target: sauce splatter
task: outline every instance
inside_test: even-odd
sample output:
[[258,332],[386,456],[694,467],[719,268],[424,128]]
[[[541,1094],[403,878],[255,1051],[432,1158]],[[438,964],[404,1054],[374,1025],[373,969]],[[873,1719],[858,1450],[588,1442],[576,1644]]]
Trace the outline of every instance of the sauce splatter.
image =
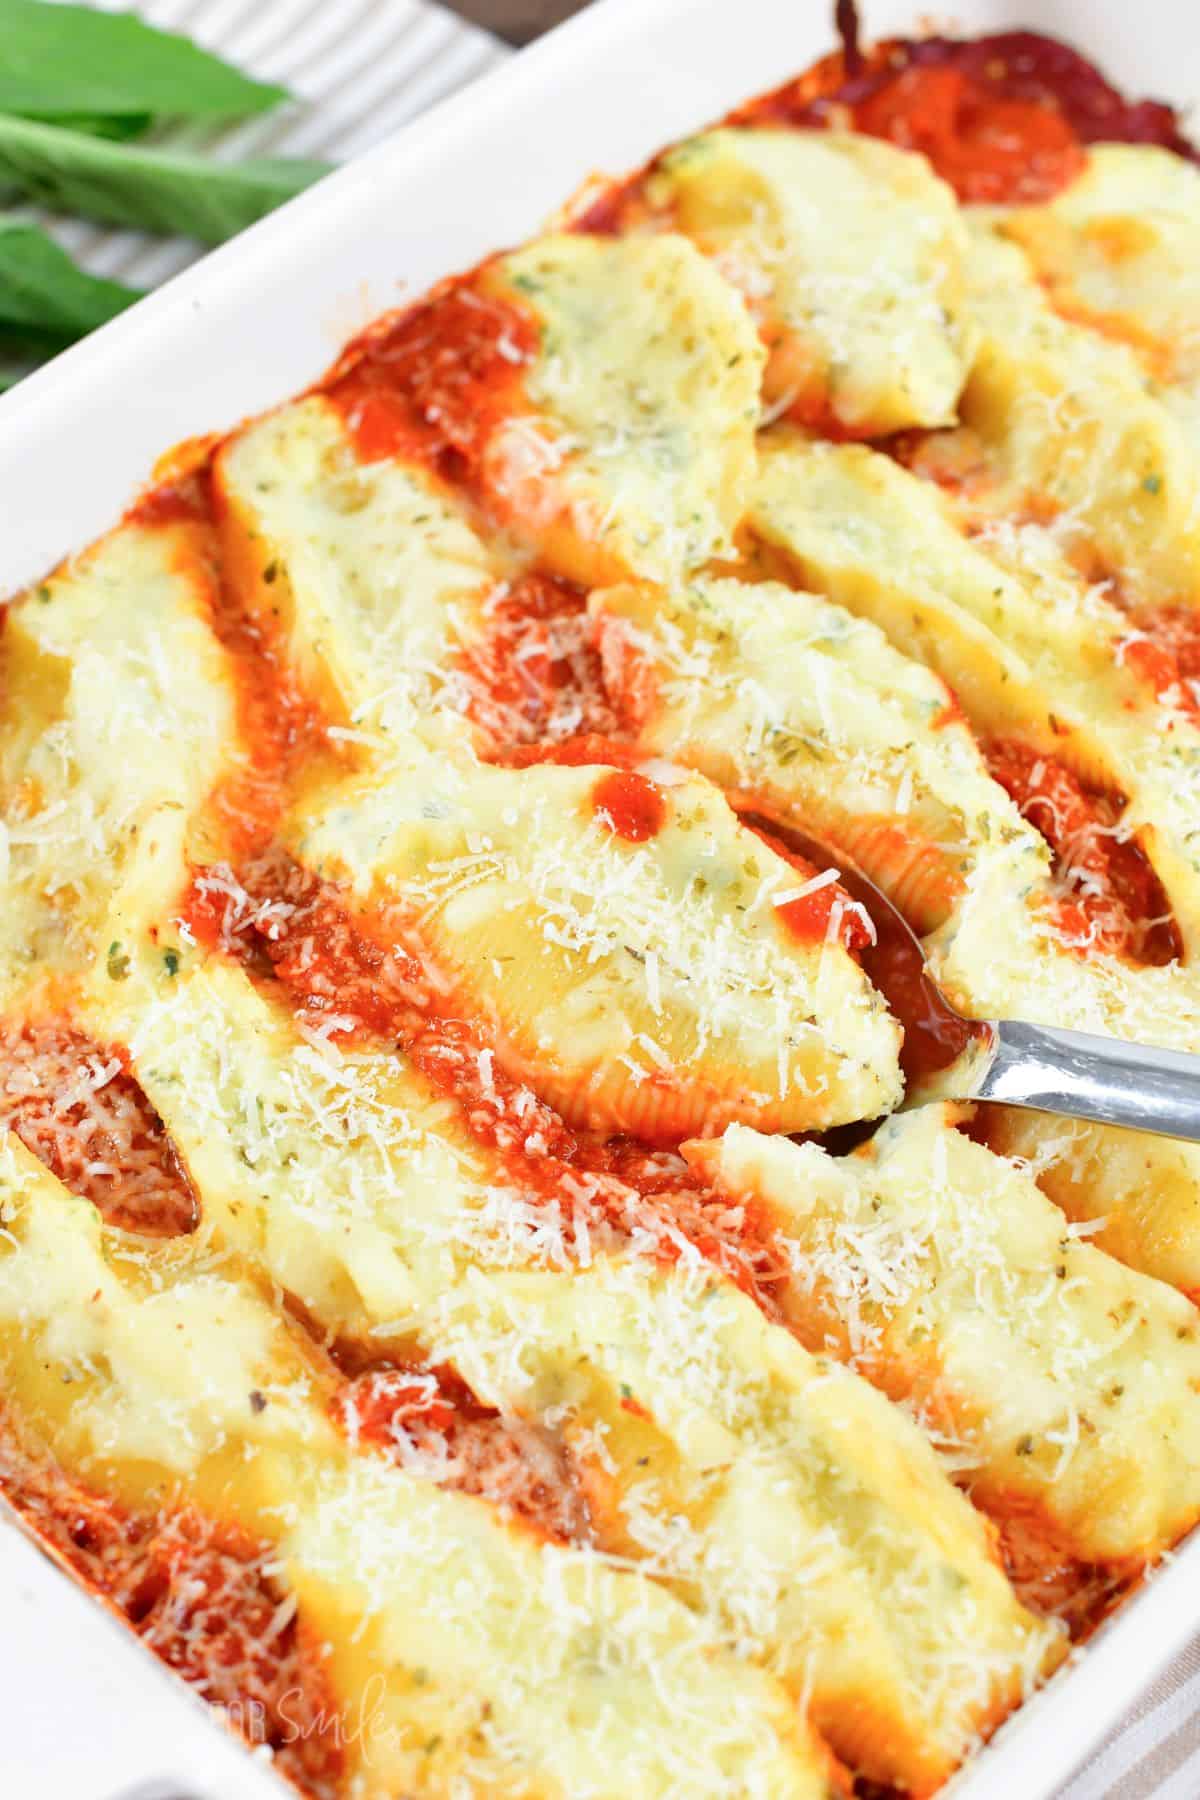
[[666,818],[666,802],[661,788],[649,778],[628,770],[612,770],[600,778],[593,789],[592,802],[597,816],[614,834],[634,843],[649,841],[661,830]]

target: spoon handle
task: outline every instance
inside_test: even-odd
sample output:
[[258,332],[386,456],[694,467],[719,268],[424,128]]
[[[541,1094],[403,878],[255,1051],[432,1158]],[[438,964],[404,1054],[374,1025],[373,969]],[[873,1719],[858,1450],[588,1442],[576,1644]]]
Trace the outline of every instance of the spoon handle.
[[1073,1031],[1014,1021],[993,1023],[994,1049],[966,1098],[992,1100],[1080,1119],[1091,1120],[1200,1142],[1200,1055],[1186,1054]]

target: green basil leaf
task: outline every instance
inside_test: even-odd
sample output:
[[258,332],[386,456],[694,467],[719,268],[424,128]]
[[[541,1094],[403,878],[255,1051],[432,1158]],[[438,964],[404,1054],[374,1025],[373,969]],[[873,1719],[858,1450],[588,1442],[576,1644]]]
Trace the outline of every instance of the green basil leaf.
[[31,120],[0,115],[0,189],[14,190],[54,211],[74,214],[105,223],[142,228],[154,232],[192,236],[210,244],[223,241],[327,173],[327,165],[306,160],[262,159],[227,164],[188,153],[118,144]]
[[68,340],[33,333],[11,332],[0,323],[0,392],[15,385],[28,374],[67,347]]
[[152,124],[152,115],[148,113],[109,114],[65,113],[35,113],[31,111],[27,116],[39,118],[46,123],[100,137],[121,141],[125,141],[141,136]]
[[44,231],[26,222],[0,218],[0,324],[9,333],[23,332],[65,343],[75,340],[113,317],[139,297],[137,291],[122,284],[92,276],[77,267],[68,254]]
[[0,0],[0,110],[41,116],[71,114],[125,115],[146,113],[205,119],[239,117],[266,111],[288,96],[282,87],[257,82],[183,37],[155,29],[128,12],[98,12],[84,6],[48,4],[46,0]]

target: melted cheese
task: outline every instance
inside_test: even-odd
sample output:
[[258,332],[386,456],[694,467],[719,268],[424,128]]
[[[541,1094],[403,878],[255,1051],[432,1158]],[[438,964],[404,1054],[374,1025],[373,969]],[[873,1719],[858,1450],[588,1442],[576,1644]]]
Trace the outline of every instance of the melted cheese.
[[1088,1225],[1090,1241],[1139,1270],[1175,1285],[1200,1304],[1200,1146],[1117,1128],[1037,1115],[997,1106],[986,1110],[987,1140],[999,1153],[1024,1158],[1044,1191],[1073,1220]]
[[500,1527],[480,1502],[423,1485],[360,1459],[341,1483],[328,1483],[288,1530],[289,1569],[306,1613],[337,1635],[329,1672],[341,1688],[369,1696],[370,1728],[359,1782],[369,1800],[416,1792],[450,1797],[464,1792],[552,1800],[620,1800],[631,1793],[671,1800],[682,1793],[712,1800],[831,1800],[843,1789],[835,1768],[773,1676],[738,1656],[713,1627],[654,1583],[589,1553],[541,1543],[518,1527]]
[[[805,943],[785,926],[797,871],[738,823],[726,797],[844,844],[918,919],[938,978],[961,1005],[1200,1049],[1196,974],[1068,955],[1047,924],[1048,849],[992,781],[946,683],[984,731],[1021,734],[1129,798],[1123,822],[1154,860],[1194,953],[1200,936],[1200,736],[1181,693],[1152,693],[1130,650],[1128,603],[1191,600],[1200,570],[1196,173],[1152,150],[1105,147],[1050,207],[964,217],[918,157],[853,135],[717,129],[660,158],[631,237],[552,236],[487,263],[462,291],[517,307],[530,331],[491,346],[504,368],[459,436],[464,493],[400,453],[366,462],[333,404],[310,396],[237,433],[215,456],[216,524],[132,522],[10,609],[0,653],[12,702],[0,733],[0,1012],[14,1042],[39,1006],[107,1048],[52,1097],[76,1146],[97,1135],[95,1093],[127,1059],[201,1203],[190,1239],[143,1241],[107,1228],[12,1139],[0,1140],[0,1381],[23,1434],[116,1502],[158,1507],[166,1493],[266,1539],[348,1719],[354,1800],[405,1794],[826,1800],[846,1782],[804,1720],[809,1711],[864,1779],[927,1795],[1062,1654],[1061,1632],[1023,1610],[997,1561],[995,1536],[904,1413],[914,1411],[995,1519],[1035,1516],[1076,1555],[1132,1570],[1195,1520],[1198,1343],[1192,1306],[1113,1257],[1200,1292],[1200,1149],[992,1110],[991,1143],[1030,1155],[1024,1171],[963,1138],[940,1108],[887,1125],[851,1159],[764,1135],[877,1115],[899,1101],[898,1027],[836,937]],[[287,846],[492,1040],[496,1059],[583,1128],[663,1139],[730,1128],[687,1151],[729,1199],[717,1233],[781,1251],[780,1322],[720,1274],[661,1193],[646,1200],[613,1176],[493,1151],[391,1045],[330,1042],[331,1014],[291,1015],[276,988],[188,938],[164,947],[190,871],[228,854],[213,793],[262,775],[237,737],[238,683],[265,674],[237,632],[221,647],[213,613],[238,601],[356,754],[354,776],[302,770],[283,799]],[[597,1547],[570,1549],[346,1435],[331,1365],[291,1318],[290,1296],[328,1340],[434,1358],[578,1476]],[[540,565],[587,583],[607,677],[634,736],[647,815],[624,836],[605,767],[488,767],[466,666],[482,641],[513,663],[546,647],[491,631],[506,579]],[[874,452],[756,428],[783,415],[842,437],[966,422],[907,450],[922,467],[977,454],[954,500]],[[414,383],[462,375],[448,338]],[[571,707],[512,742],[569,735]]]
[[1109,569],[1121,574],[1150,602],[1184,599],[1200,586],[1200,445],[1147,379],[1133,351],[1057,314],[1046,298],[1021,250],[979,229],[968,262],[970,303],[980,331],[979,346],[962,403],[962,417],[996,456],[1017,493],[1067,515]]
[[101,1227],[92,1207],[71,1197],[10,1138],[0,1150],[0,1358],[7,1392],[32,1404],[48,1449],[73,1470],[101,1465],[120,1492],[141,1496],[183,1475],[193,1493],[277,1544],[279,1569],[310,1627],[329,1639],[328,1674],[344,1707],[354,1793],[377,1800],[405,1789],[450,1794],[466,1784],[492,1793],[549,1797],[700,1794],[726,1800],[751,1792],[768,1800],[827,1800],[833,1769],[774,1680],[733,1653],[703,1621],[654,1583],[501,1522],[484,1502],[441,1491],[339,1440],[323,1406],[320,1371],[279,1314],[237,1268],[173,1246],[154,1250]]
[[[1126,711],[1157,714],[1154,697],[1117,654],[1131,627],[1102,586],[1090,587],[1073,572],[1048,532],[1003,518],[963,518],[944,495],[882,454],[864,447],[822,444],[783,431],[764,443],[763,469],[749,516],[757,532],[786,553],[804,577],[850,610],[875,620],[900,648],[941,672],[977,725],[1000,736],[1019,723],[1025,737],[1099,775],[1117,776],[1126,746],[1120,735]],[[1177,720],[1175,727],[1191,747],[1195,733]]]
[[649,184],[649,198],[712,259],[725,277],[744,292],[772,350],[766,392],[775,407],[808,417],[825,410],[840,427],[868,437],[908,427],[951,424],[969,364],[971,336],[961,258],[967,239],[952,192],[920,156],[853,133],[723,129],[686,141],[665,155]]
[[731,1127],[720,1142],[692,1146],[688,1153],[734,1197],[753,1196],[765,1204],[786,1240],[791,1267],[784,1307],[805,1340],[827,1346],[915,1410],[969,1475],[973,1490],[997,1514],[1034,1503],[1080,1560],[1142,1561],[1170,1546],[1200,1515],[1200,1314],[1170,1287],[1128,1269],[1072,1232],[1029,1176],[955,1130],[948,1110],[934,1105],[890,1121],[854,1156],[836,1161],[821,1150]]
[[593,1523],[614,1550],[639,1559],[693,1603],[715,1613],[733,1642],[768,1660],[795,1692],[808,1695],[813,1717],[841,1755],[872,1778],[929,1793],[955,1766],[973,1733],[986,1728],[1057,1654],[1056,1634],[1018,1607],[978,1517],[948,1483],[908,1420],[861,1381],[805,1351],[734,1288],[699,1270],[692,1279],[602,1259],[572,1276],[505,1276],[443,1296],[444,1323],[435,1341],[482,1393],[533,1416],[559,1420],[584,1467]]
[[[1200,835],[1200,736],[1172,705],[1155,703],[1116,654],[1130,627],[1107,598],[1069,573],[1048,534],[992,514],[970,542],[946,499],[884,457],[861,447],[818,446],[789,433],[769,447],[752,516],[757,531],[785,551],[803,577],[855,612],[880,624],[898,646],[943,674],[983,729],[1001,733],[1018,723],[1026,736],[1129,794],[1126,828],[1138,834],[1172,902],[1189,950],[1200,932]],[[1072,957],[1014,896],[1038,891],[1005,875],[993,887],[984,871],[998,867],[981,844],[981,857],[951,918],[927,944],[937,979],[963,1010],[978,1016],[1017,1016],[1187,1049],[1200,1046],[1200,992],[1193,965],[1133,969],[1111,956]],[[997,1126],[997,1144],[1031,1154],[1044,1145],[1047,1189],[1079,1219],[1110,1219],[1102,1242],[1138,1268],[1200,1292],[1200,1158],[1193,1148],[1082,1125],[1069,1127],[1018,1117]],[[1053,1147],[1066,1141],[1071,1152],[1061,1161]]]
[[[615,1553],[642,1558],[747,1652],[764,1658],[811,1702],[836,1749],[882,1780],[898,1777],[923,1792],[953,1766],[970,1736],[1004,1713],[1054,1651],[1054,1640],[1016,1605],[978,1520],[946,1482],[910,1425],[866,1388],[813,1359],[683,1243],[680,1264],[665,1270],[642,1258],[568,1257],[550,1219],[465,1144],[450,1109],[438,1106],[393,1055],[342,1055],[304,1043],[235,970],[210,967],[179,978],[140,1019],[130,1050],[136,1070],[173,1132],[203,1201],[205,1230],[253,1257],[331,1331],[417,1339],[504,1413],[565,1434],[585,1469],[601,1537]],[[878,1602],[903,1587],[909,1600],[902,1610]]]
[[916,661],[897,652],[877,626],[816,596],[777,585],[697,578],[669,596],[634,585],[597,592],[591,599],[610,684],[638,717],[638,742],[645,750],[691,764],[765,814],[833,839],[873,875],[924,932],[945,922],[963,881],[986,860],[998,894],[1045,879],[1046,848],[983,768],[979,752],[944,683]]
[[1057,312],[1129,346],[1165,403],[1178,413],[1195,442],[1200,442],[1200,170],[1180,156],[1151,145],[1099,144],[1089,149],[1085,170],[1046,206],[1006,210],[998,219],[998,229],[1027,253]]
[[2,651],[5,686],[15,699],[0,730],[0,870],[4,877],[4,902],[0,910],[0,996],[8,1005],[33,984],[111,961],[118,978],[147,926],[163,915],[180,883],[205,799],[218,778],[237,762],[230,665],[209,627],[212,581],[199,526],[181,524],[163,528],[125,526],[56,576],[14,601],[6,612]]
[[90,1015],[109,1040],[127,1044],[133,1069],[170,1133],[202,1198],[201,1232],[216,1232],[264,1262],[276,1280],[335,1332],[354,1332],[369,1320],[402,1320],[406,1329],[419,1329],[424,1298],[459,1280],[472,1259],[523,1262],[538,1255],[537,1217],[528,1222],[509,1185],[495,1178],[455,1121],[455,1116],[400,1058],[386,1053],[346,1051],[300,1034],[287,1012],[262,997],[238,968],[214,958],[138,995],[100,994]]
[[686,239],[675,236],[620,240],[568,235],[541,239],[492,265],[491,281],[535,315],[540,331],[540,350],[523,375],[530,410],[502,419],[485,449],[484,474],[492,500],[563,572],[588,584],[634,574],[660,580],[730,551],[754,471],[754,439],[764,354],[742,301]]
[[[1159,828],[1142,839],[1190,935],[1197,929],[1191,903],[1200,898],[1200,861],[1194,822],[1200,794],[1200,733],[1168,710],[1155,707],[1115,658],[1116,610],[1069,579],[1054,548],[1033,530],[997,529],[988,540],[968,541],[939,492],[866,447],[818,445],[786,433],[769,448],[751,517],[756,529],[785,552],[802,575],[849,609],[878,623],[900,648],[934,666],[951,682],[970,716],[987,730],[1004,731],[1018,719],[1031,741],[1111,779],[1132,797],[1126,823],[1131,835],[1149,815]],[[930,946],[940,983],[974,1016],[1015,1016],[1190,1049],[1200,1045],[1200,987],[1192,967],[1132,967],[1115,957],[1090,954],[1084,962],[1063,948],[1036,902],[1047,898],[1045,857],[1029,850],[1034,834],[999,797],[991,816],[1009,821],[1010,835],[995,834],[979,810],[963,827],[975,835],[975,854],[962,897]],[[949,736],[942,752],[948,764],[956,751]]]
[[[327,1451],[333,1438],[316,1405],[321,1384],[257,1289],[220,1258],[179,1248],[186,1240],[143,1240],[104,1228],[93,1205],[70,1194],[15,1138],[6,1133],[0,1148],[0,1343],[7,1399],[23,1403],[38,1432],[53,1432],[53,1450],[76,1467],[111,1459],[128,1465],[120,1487],[135,1503],[153,1498],[156,1479],[191,1477],[207,1462],[213,1466],[212,1494],[253,1445],[267,1463],[293,1441]],[[270,1398],[268,1407],[256,1415],[248,1399],[253,1389]]]
[[737,823],[724,798],[704,780],[685,777],[658,791],[664,822],[645,842],[630,842],[613,829],[602,809],[604,768],[459,769],[446,764],[337,787],[292,822],[296,855],[322,877],[350,883],[357,898],[398,905],[455,986],[487,1020],[503,1061],[574,1121],[661,1139],[739,1117],[790,1130],[851,1117],[888,1105],[898,1092],[897,1030],[865,977],[838,942],[800,943],[782,924],[774,902],[797,885],[790,866]]
[[420,728],[461,736],[465,689],[453,658],[483,634],[486,602],[501,580],[501,565],[468,524],[462,503],[421,466],[396,458],[362,463],[347,427],[330,402],[314,396],[270,415],[234,438],[215,463],[226,568],[252,613],[286,635],[289,661],[303,685],[337,721],[402,741]]

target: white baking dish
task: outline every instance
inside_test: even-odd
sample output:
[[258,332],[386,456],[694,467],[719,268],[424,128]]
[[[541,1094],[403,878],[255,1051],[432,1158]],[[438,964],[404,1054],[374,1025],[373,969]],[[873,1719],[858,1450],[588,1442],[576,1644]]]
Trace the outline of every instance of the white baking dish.
[[[0,401],[0,594],[12,590],[109,526],[162,451],[184,437],[222,429],[306,385],[330,362],[342,341],[376,313],[495,247],[528,236],[589,172],[627,168],[662,144],[798,70],[832,46],[832,0],[606,0],[174,281]],[[247,1800],[281,1790],[208,1723],[131,1639],[39,1557],[0,1517],[0,1777],[0,1790],[40,1800],[105,1800],[132,1776],[157,1772],[197,1795]],[[1200,1624],[1200,1536],[1195,1537],[952,1785],[955,1800],[1045,1800]],[[1028,25],[1071,39],[1132,94],[1150,93],[1190,109],[1200,98],[1200,14],[1188,0],[1101,0],[959,0],[937,20],[974,32]],[[37,1768],[9,1762],[20,1722],[10,1711],[21,1673],[43,1655],[46,1714],[62,1728],[43,1733]],[[865,25],[873,37],[929,22],[918,0],[864,0]],[[160,1765],[124,1754],[145,1733]]]

